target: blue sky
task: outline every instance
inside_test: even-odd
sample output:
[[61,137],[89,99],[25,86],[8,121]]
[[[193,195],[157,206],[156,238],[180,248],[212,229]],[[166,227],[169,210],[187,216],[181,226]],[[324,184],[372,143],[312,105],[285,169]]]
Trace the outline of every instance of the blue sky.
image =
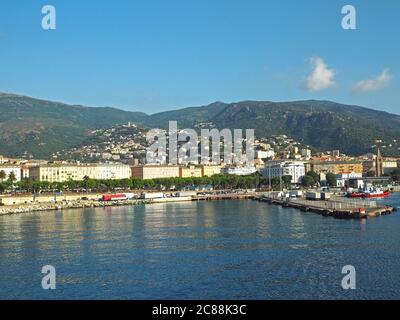
[[[134,111],[155,112],[189,106],[203,105],[216,101],[232,102],[246,100],[284,101],[306,99],[323,99],[366,106],[399,114],[400,42],[400,0],[375,1],[297,0],[265,1],[243,0],[145,0],[69,1],[2,0],[0,6],[0,92],[10,92],[71,103],[93,106],[112,106]],[[47,4],[55,5],[57,12],[57,30],[44,31],[41,26],[41,7]],[[357,30],[344,30],[341,26],[341,8],[348,3],[354,5],[357,11]]]

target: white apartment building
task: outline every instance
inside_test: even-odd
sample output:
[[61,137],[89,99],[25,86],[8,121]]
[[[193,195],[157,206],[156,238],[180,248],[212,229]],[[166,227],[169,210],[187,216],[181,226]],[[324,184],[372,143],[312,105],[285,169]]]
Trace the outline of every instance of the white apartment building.
[[265,167],[260,170],[260,173],[264,176],[274,178],[284,176],[292,176],[292,184],[300,184],[302,179],[305,175],[305,167],[303,162],[285,162],[283,161],[279,162],[273,161],[275,162],[268,162]]
[[1,164],[0,167],[0,172],[4,172],[5,177],[4,179],[0,179],[0,182],[8,180],[11,173],[13,173],[16,179],[15,181],[20,181],[21,179],[21,170],[20,166],[10,165],[5,164]]
[[275,153],[274,150],[269,150],[265,151],[261,150],[259,150],[255,152],[257,160],[258,159],[273,158],[275,157]]
[[221,173],[226,174],[240,175],[241,176],[250,175],[256,172],[257,171],[255,167],[226,167],[221,169]]
[[301,152],[302,157],[307,158],[305,159],[310,159],[312,154],[310,149],[302,149]]

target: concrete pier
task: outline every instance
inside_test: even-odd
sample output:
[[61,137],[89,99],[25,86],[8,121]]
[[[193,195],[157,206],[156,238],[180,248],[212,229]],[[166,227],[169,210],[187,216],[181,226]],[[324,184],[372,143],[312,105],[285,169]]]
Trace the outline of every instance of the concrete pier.
[[264,196],[256,197],[256,200],[274,205],[279,205],[285,208],[293,208],[298,209],[304,212],[313,212],[320,215],[344,219],[358,219],[378,217],[378,216],[390,214],[398,210],[395,208],[388,206],[378,207],[380,206],[366,206],[361,203],[356,204],[344,201],[339,203],[337,200],[333,201],[328,200],[326,201],[315,201],[303,199],[280,199]]

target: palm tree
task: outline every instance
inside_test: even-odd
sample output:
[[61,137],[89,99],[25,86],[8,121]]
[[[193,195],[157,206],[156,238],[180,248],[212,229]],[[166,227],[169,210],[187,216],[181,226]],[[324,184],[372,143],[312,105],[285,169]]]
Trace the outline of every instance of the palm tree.
[[10,172],[9,177],[10,178],[8,178],[11,183],[12,183],[17,180],[16,177],[16,176],[14,172]]
[[88,193],[88,187],[90,179],[90,177],[86,175],[85,175],[83,179],[86,192]]
[[0,181],[2,181],[6,178],[6,174],[4,170],[1,170],[0,173]]

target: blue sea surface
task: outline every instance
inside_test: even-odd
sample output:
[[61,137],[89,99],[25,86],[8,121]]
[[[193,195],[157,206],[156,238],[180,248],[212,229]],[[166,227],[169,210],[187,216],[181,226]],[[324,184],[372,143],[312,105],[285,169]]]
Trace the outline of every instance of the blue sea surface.
[[[0,217],[0,299],[400,299],[400,218],[399,213],[366,220],[341,220],[249,200],[239,201],[190,202],[47,212],[40,212]],[[53,265],[56,270],[56,290],[44,290],[41,284],[43,275],[41,271],[44,265]],[[352,265],[356,270],[356,290],[343,290],[341,283],[343,278],[342,267]],[[400,207],[400,193],[381,202]]]

